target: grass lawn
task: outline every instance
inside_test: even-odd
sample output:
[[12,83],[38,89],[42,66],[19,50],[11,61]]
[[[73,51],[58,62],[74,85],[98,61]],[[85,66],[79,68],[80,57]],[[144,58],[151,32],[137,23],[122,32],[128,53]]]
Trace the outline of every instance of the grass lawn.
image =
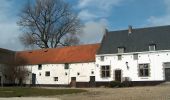
[[58,95],[67,94],[78,93],[85,92],[88,90],[76,89],[50,89],[34,88],[25,88],[13,87],[9,87],[11,88],[3,87],[5,88],[0,88],[0,97],[22,97],[37,96],[45,96]]

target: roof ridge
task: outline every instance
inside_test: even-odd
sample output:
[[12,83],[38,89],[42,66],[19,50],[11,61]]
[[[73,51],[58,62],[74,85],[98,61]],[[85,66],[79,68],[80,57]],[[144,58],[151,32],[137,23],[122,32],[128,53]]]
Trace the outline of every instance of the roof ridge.
[[70,46],[66,46],[54,48],[43,48],[31,50],[30,50],[16,51],[17,52],[28,52],[39,51],[43,51],[44,50],[45,51],[46,50],[59,49],[69,48],[74,47],[87,46],[96,45],[100,45],[100,43],[96,43],[92,44],[86,44],[78,45]]
[[[139,30],[146,29],[150,29],[153,28],[151,29],[155,28],[168,27],[170,27],[170,25],[162,25],[160,26],[153,26],[145,27],[135,28],[131,28],[134,30]],[[116,32],[127,31],[128,31],[128,27],[127,29],[121,29],[123,30],[119,29],[121,30],[109,31],[108,33]]]

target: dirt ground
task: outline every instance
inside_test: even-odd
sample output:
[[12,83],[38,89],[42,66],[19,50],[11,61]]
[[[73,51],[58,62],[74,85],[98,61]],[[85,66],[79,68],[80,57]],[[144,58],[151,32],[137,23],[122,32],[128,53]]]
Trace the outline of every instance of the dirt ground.
[[58,96],[56,96],[62,100],[170,100],[170,85],[166,86],[160,86],[144,87],[138,87],[122,88],[90,88],[86,90],[90,91],[86,93],[74,94],[66,95]]
[[121,88],[84,88],[90,92],[76,94],[72,94],[60,95],[48,97],[30,97],[10,98],[0,98],[0,100],[170,100],[170,85],[164,85],[166,86],[161,86],[143,87],[139,87]]

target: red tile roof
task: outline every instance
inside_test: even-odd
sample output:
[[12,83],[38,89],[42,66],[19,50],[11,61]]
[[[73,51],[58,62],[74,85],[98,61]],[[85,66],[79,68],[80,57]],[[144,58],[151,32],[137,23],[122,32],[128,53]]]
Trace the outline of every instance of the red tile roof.
[[66,47],[54,48],[44,49],[28,51],[20,51],[16,53],[16,59],[19,61],[21,61],[21,59],[25,61],[25,64],[31,65],[36,64],[53,64],[58,63],[56,64],[69,63],[77,63],[90,62],[94,62],[95,60],[95,54],[96,54],[98,49],[100,45],[101,44],[87,44],[89,45],[84,45],[74,46]]

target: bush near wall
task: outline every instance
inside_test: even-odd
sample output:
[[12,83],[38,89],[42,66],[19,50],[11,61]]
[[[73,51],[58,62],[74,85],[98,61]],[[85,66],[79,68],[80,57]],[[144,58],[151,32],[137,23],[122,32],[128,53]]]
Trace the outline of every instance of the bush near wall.
[[129,87],[133,86],[132,82],[130,81],[118,82],[120,81],[112,81],[109,83],[109,87],[113,87],[111,88],[115,87],[113,88],[118,87]]

